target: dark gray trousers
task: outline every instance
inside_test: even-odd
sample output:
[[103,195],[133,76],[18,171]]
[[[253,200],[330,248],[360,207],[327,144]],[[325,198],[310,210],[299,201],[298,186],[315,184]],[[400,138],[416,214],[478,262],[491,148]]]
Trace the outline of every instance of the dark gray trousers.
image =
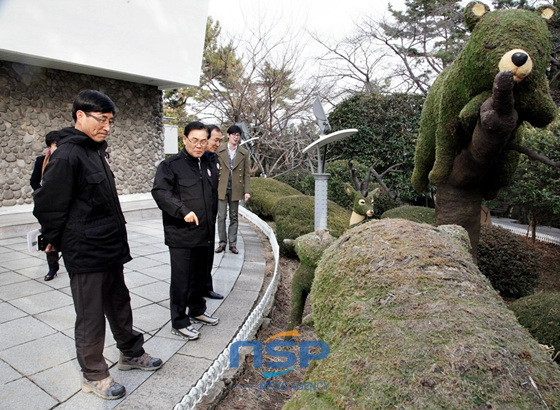
[[137,357],[144,354],[143,344],[144,340],[143,335],[133,329],[133,319],[129,292],[124,280],[123,267],[117,269],[95,273],[69,273],[71,290],[76,313],[75,338],[77,357],[85,379],[94,381],[101,380],[109,376],[108,366],[103,355],[106,328],[105,317],[108,321],[118,349],[127,357]]

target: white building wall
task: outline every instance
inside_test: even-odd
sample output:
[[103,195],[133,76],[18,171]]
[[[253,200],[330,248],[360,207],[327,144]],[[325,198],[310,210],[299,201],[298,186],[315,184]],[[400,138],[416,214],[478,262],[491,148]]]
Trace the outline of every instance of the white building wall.
[[99,0],[95,1],[75,0],[0,0],[0,59],[48,68],[53,68],[158,86],[162,89],[193,85],[198,85],[200,73],[209,0]]

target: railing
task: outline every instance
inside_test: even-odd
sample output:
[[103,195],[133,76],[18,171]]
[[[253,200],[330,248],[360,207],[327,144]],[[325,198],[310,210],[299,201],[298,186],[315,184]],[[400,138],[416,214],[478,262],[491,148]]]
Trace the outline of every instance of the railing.
[[274,233],[270,226],[244,207],[239,207],[239,213],[260,229],[268,238],[273,251],[275,262],[273,277],[265,293],[260,302],[253,310],[233,340],[224,350],[186,395],[182,398],[181,402],[175,405],[174,410],[180,410],[195,409],[196,405],[201,402],[203,398],[216,384],[220,379],[229,365],[230,352],[230,348],[232,344],[238,341],[248,340],[261,323],[264,316],[270,308],[272,302],[272,298],[280,280],[280,276],[278,268],[279,264],[279,247]]
[[[523,228],[508,226],[510,225],[501,224],[498,222],[493,221],[494,225],[498,226],[518,235],[527,236],[527,230]],[[547,234],[539,233],[537,231],[535,238],[540,241],[560,245],[560,239]]]

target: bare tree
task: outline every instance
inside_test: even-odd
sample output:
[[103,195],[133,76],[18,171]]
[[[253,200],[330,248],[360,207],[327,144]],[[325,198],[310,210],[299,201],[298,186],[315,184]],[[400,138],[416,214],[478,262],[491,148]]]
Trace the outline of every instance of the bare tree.
[[271,176],[291,168],[305,166],[307,160],[300,152],[316,136],[318,129],[302,126],[312,122],[311,113],[312,101],[320,91],[317,85],[308,80],[299,80],[306,75],[296,35],[287,28],[281,33],[275,32],[272,26],[266,26],[265,19],[258,19],[256,27],[246,26],[246,31],[242,36],[236,37],[220,34],[218,44],[210,53],[205,54],[201,92],[199,100],[187,105],[187,109],[207,114],[207,118],[216,118],[218,122],[224,125],[241,122],[246,122],[252,137],[259,137],[249,145],[253,160],[253,172]]

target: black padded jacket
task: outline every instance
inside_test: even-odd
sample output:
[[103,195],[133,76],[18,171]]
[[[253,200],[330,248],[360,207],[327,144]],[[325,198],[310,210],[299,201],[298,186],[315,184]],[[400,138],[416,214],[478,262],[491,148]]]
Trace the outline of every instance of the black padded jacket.
[[[171,247],[182,248],[206,247],[213,245],[215,230],[213,214],[213,198],[215,170],[211,165],[207,157],[196,158],[190,155],[183,149],[181,152],[163,161],[157,169],[151,194],[162,212],[165,240],[166,244]],[[193,210],[197,216],[199,224],[185,222],[184,217]]]
[[62,134],[58,146],[44,172],[42,186],[34,194],[35,205],[33,213],[40,223],[46,241],[62,252],[66,269],[70,273],[99,272],[116,268],[131,260],[124,217],[121,208],[115,184],[114,175],[107,160],[106,142],[98,143],[79,130],[70,127],[61,130]]

